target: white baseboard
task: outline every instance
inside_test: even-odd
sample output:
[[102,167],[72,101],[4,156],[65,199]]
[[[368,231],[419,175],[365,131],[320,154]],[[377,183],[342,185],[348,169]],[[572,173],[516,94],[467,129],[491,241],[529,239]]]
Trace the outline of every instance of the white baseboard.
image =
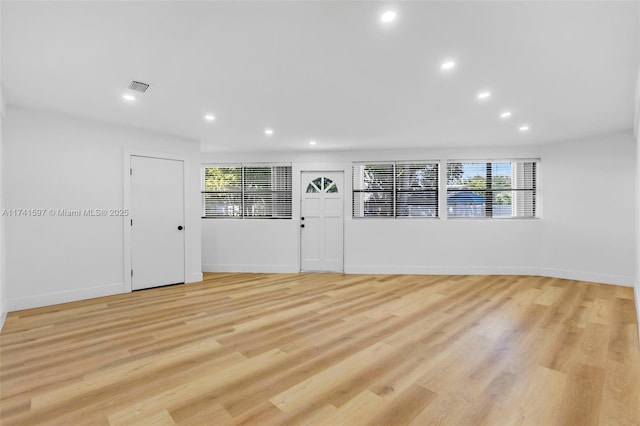
[[57,304],[88,299],[116,294],[120,294],[124,292],[124,283],[115,283],[111,284],[97,286],[67,291],[47,293],[33,296],[9,299],[7,301],[7,311],[14,311]]
[[6,319],[7,313],[6,305],[4,303],[0,308],[0,333],[2,330],[3,326]]
[[297,264],[293,265],[274,265],[270,264],[266,265],[248,264],[203,264],[202,268],[204,272],[222,272],[255,273],[296,273],[300,272],[299,266]]
[[202,272],[198,273],[195,273],[191,274],[187,281],[187,283],[194,283],[203,281],[203,276]]
[[616,285],[628,287],[633,287],[634,277],[630,276],[610,274],[605,274],[579,271],[549,268],[541,268],[539,275],[549,277],[598,283]]
[[382,265],[345,265],[345,273],[350,274],[403,274],[426,275],[532,275],[536,276],[539,275],[539,269],[532,267],[480,267],[418,266],[404,266]]

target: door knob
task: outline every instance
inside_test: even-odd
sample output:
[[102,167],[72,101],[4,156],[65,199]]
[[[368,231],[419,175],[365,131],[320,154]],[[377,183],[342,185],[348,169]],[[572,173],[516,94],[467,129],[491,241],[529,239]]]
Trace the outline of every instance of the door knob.
[[179,230],[183,230],[183,226],[180,225],[180,227],[179,225],[177,229]]
[[300,227],[303,228],[306,226],[303,224],[301,224]]
[[306,218],[302,217],[301,216],[301,220],[304,220]]

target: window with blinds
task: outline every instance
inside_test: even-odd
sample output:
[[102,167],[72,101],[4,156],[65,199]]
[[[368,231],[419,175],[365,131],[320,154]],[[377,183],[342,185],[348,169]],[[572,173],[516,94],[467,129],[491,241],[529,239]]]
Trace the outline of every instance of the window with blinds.
[[435,162],[391,162],[371,163],[354,163],[352,171],[353,185],[353,198],[352,213],[354,218],[377,217],[395,218],[400,217],[438,217],[438,198],[439,164]]
[[203,217],[233,217],[238,218],[242,217],[242,168],[240,165],[217,167],[203,167],[203,181],[202,195]]
[[290,219],[292,214],[292,174],[290,165],[239,165],[207,166],[203,167],[202,180],[202,192],[203,218],[263,218]]
[[496,218],[536,218],[536,172],[537,162],[533,160],[525,161],[467,162],[447,162],[447,218],[468,218],[473,217]]

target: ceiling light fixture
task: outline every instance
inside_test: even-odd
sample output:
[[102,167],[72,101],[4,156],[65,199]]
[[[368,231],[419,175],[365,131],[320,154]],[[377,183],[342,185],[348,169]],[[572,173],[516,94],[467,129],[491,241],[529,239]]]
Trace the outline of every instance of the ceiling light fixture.
[[526,132],[530,130],[529,126],[527,125],[523,125],[519,127],[519,131],[522,132]]
[[500,114],[500,118],[505,119],[510,118],[512,114],[510,111],[506,111]]
[[486,100],[490,98],[491,96],[491,92],[487,91],[482,91],[484,92],[480,92],[477,96],[477,99],[480,100]]
[[129,102],[132,102],[136,100],[135,96],[128,94],[124,94],[123,97],[123,99]]
[[215,120],[215,116],[212,114],[208,114],[204,116],[205,120],[209,121],[213,121]]
[[397,17],[397,13],[394,11],[387,11],[383,13],[380,18],[380,21],[384,23],[389,23],[394,21]]
[[273,135],[274,131],[270,128],[266,128],[264,131],[265,135],[269,136]]
[[311,140],[310,142],[309,140],[309,145],[316,145],[316,141],[315,140]]
[[441,64],[441,69],[446,71],[454,69],[456,67],[456,63],[453,61],[449,60],[444,62]]

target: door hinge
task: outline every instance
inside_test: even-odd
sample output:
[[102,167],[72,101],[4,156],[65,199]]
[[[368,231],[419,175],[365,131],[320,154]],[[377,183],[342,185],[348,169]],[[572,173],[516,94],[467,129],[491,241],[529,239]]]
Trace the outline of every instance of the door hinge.
[[131,226],[133,225],[133,221],[131,218],[130,222]]
[[131,270],[131,277],[133,277],[133,270]]
[[130,175],[132,175],[132,168],[130,168]]

